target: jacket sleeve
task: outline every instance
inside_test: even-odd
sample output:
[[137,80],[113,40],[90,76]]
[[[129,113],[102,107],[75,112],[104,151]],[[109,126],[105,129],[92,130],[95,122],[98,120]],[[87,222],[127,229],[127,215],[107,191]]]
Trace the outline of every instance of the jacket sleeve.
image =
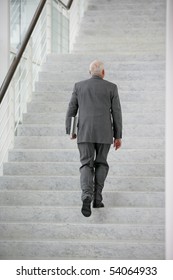
[[71,120],[71,118],[76,116],[78,109],[78,101],[77,97],[76,84],[75,84],[72,95],[71,99],[69,103],[68,108],[66,115],[66,119],[65,123],[66,127],[66,134],[70,134]]
[[113,135],[115,139],[119,139],[122,138],[122,115],[121,106],[118,93],[118,89],[116,85],[115,86],[113,93],[111,106],[111,110],[113,122]]

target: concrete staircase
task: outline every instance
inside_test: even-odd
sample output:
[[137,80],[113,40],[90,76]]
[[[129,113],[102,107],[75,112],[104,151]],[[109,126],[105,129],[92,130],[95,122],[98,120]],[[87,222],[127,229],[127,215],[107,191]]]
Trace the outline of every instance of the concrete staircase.
[[[165,42],[165,0],[159,0],[109,0],[90,1],[80,28],[72,54],[55,56],[49,55],[35,86],[35,91],[27,112],[23,117],[23,124],[19,126],[13,150],[9,152],[9,161],[4,164],[4,174],[0,179],[0,259],[164,259],[164,142],[165,58],[164,54]],[[124,129],[122,149],[116,152],[112,147],[109,156],[110,171],[105,185],[104,194],[105,209],[92,209],[92,217],[86,218],[80,212],[81,206],[79,178],[79,157],[76,142],[71,140],[65,135],[64,120],[71,93],[75,82],[89,77],[88,70],[89,63],[96,58],[100,59],[105,63],[106,73],[106,78],[117,84],[122,105]]]

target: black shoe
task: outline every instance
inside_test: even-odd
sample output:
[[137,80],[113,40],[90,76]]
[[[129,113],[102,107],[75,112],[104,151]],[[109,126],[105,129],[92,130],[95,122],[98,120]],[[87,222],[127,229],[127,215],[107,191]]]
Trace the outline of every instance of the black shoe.
[[82,213],[85,217],[89,217],[91,214],[91,200],[89,198],[85,198],[87,199],[84,199],[81,211]]
[[93,208],[100,208],[104,207],[104,206],[103,202],[94,200],[93,203]]

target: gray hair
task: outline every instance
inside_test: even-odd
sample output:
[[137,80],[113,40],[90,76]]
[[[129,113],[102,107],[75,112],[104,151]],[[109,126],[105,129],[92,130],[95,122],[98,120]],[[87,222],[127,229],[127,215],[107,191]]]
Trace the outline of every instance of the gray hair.
[[104,65],[101,61],[97,60],[94,60],[90,65],[89,70],[91,75],[95,75],[99,76],[101,75],[103,70],[104,70]]

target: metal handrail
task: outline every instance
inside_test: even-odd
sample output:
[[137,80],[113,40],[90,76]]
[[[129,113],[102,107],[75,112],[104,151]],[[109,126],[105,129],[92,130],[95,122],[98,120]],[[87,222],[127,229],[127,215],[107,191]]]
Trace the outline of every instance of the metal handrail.
[[20,48],[18,52],[14,58],[9,69],[1,87],[0,92],[0,103],[1,103],[4,97],[7,90],[12,79],[16,69],[24,52],[29,40],[34,29],[42,11],[47,0],[41,0],[38,6],[31,22],[25,36]]
[[73,0],[68,1],[68,4],[66,5],[60,0],[55,0],[56,3],[60,3],[65,9],[69,10],[70,9],[73,2]]

